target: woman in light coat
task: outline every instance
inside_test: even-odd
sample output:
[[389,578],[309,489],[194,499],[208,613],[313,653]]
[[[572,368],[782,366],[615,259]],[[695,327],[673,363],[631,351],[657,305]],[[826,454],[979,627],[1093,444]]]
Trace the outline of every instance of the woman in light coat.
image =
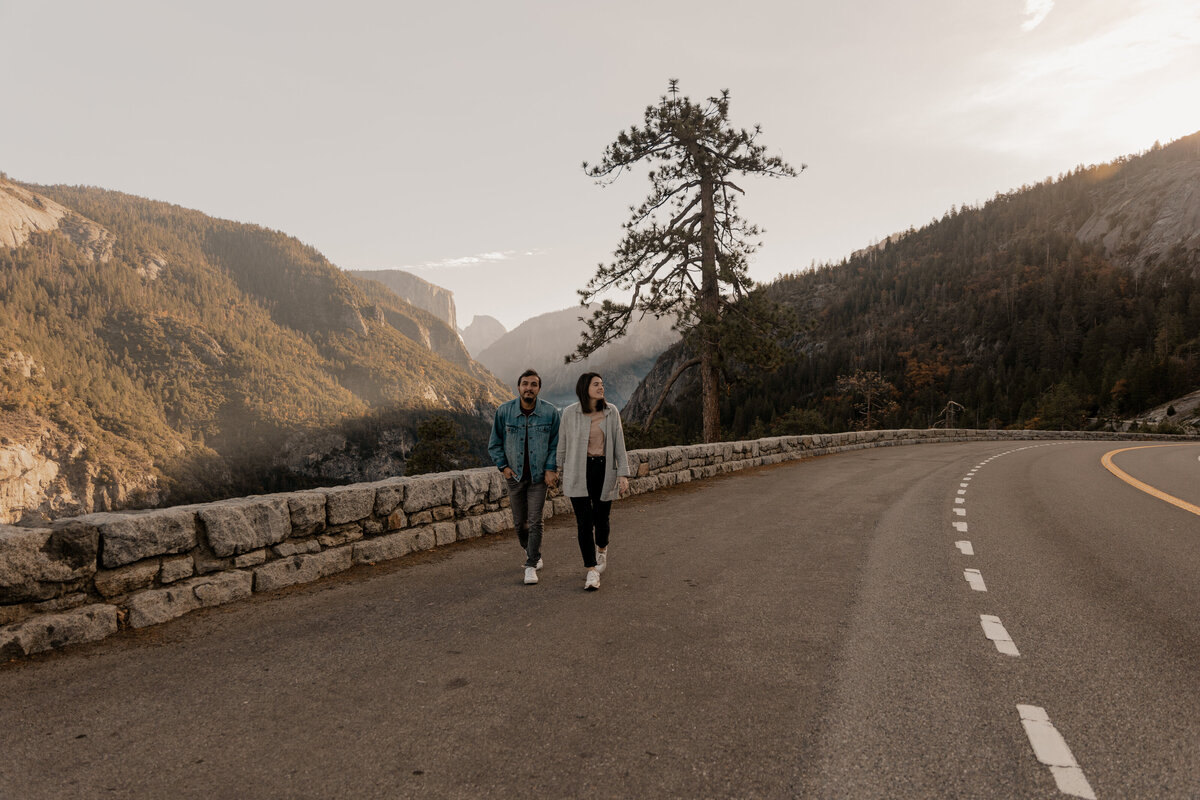
[[601,574],[606,567],[610,529],[609,517],[612,501],[628,491],[629,468],[620,416],[616,408],[605,402],[603,379],[596,373],[589,372],[582,374],[575,387],[579,402],[568,406],[562,413],[556,454],[563,494],[570,498],[577,519],[578,539],[587,574],[584,588],[591,591],[599,588]]

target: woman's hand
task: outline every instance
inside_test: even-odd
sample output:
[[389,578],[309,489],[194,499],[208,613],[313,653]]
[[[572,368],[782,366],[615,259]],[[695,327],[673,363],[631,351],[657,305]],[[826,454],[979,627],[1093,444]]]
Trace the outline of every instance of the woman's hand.
[[627,477],[621,476],[618,479],[618,487],[619,495],[624,495],[629,493],[629,482]]

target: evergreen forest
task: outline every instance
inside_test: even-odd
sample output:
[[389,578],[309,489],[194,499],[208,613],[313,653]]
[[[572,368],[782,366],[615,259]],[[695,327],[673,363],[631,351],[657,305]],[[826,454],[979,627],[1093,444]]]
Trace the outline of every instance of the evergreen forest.
[[[956,208],[920,229],[911,229],[838,263],[782,277],[758,290],[789,313],[796,323],[778,333],[783,363],[772,371],[730,359],[724,364],[728,385],[721,404],[722,435],[727,439],[873,428],[977,427],[1067,430],[1125,427],[1142,412],[1200,389],[1200,133],[1099,167],[1080,167],[1063,176],[997,196],[979,207]],[[701,432],[695,376],[678,382],[652,432],[637,432],[648,443],[670,438],[696,442]],[[634,405],[649,407],[663,385],[648,379]],[[865,386],[875,381],[876,413],[864,414]],[[664,354],[658,374],[682,358],[679,350]],[[1175,421],[1162,424],[1164,432],[1181,429]]]

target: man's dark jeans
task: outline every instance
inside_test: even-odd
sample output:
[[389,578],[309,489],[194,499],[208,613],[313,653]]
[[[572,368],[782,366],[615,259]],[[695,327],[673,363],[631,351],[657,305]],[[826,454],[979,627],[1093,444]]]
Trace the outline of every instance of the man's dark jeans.
[[506,479],[506,486],[510,502],[514,526],[517,531],[520,544],[527,554],[526,567],[536,567],[541,556],[540,551],[543,532],[543,511],[547,490],[545,481],[534,483],[529,480]]

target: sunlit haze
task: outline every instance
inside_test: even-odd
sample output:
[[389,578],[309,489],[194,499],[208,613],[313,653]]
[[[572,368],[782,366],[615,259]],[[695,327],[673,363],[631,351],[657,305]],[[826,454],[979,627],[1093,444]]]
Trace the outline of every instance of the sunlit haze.
[[292,233],[346,269],[404,268],[455,292],[460,325],[488,313],[510,328],[536,314],[573,305],[597,263],[612,256],[628,206],[647,191],[640,173],[602,189],[583,175],[581,161],[596,161],[619,131],[636,123],[674,77],[693,100],[730,89],[735,125],[761,124],[768,151],[809,169],[795,180],[748,180],[742,211],[766,230],[751,273],[759,281],[841,258],[894,232],[923,225],[955,206],[982,203],[995,194],[1200,131],[1200,5],[1191,0],[1030,0],[893,2],[611,2],[592,6],[552,2],[328,3],[241,0],[186,4],[138,1],[28,3],[0,0],[6,123],[0,127],[0,169],[21,182],[94,184]]

